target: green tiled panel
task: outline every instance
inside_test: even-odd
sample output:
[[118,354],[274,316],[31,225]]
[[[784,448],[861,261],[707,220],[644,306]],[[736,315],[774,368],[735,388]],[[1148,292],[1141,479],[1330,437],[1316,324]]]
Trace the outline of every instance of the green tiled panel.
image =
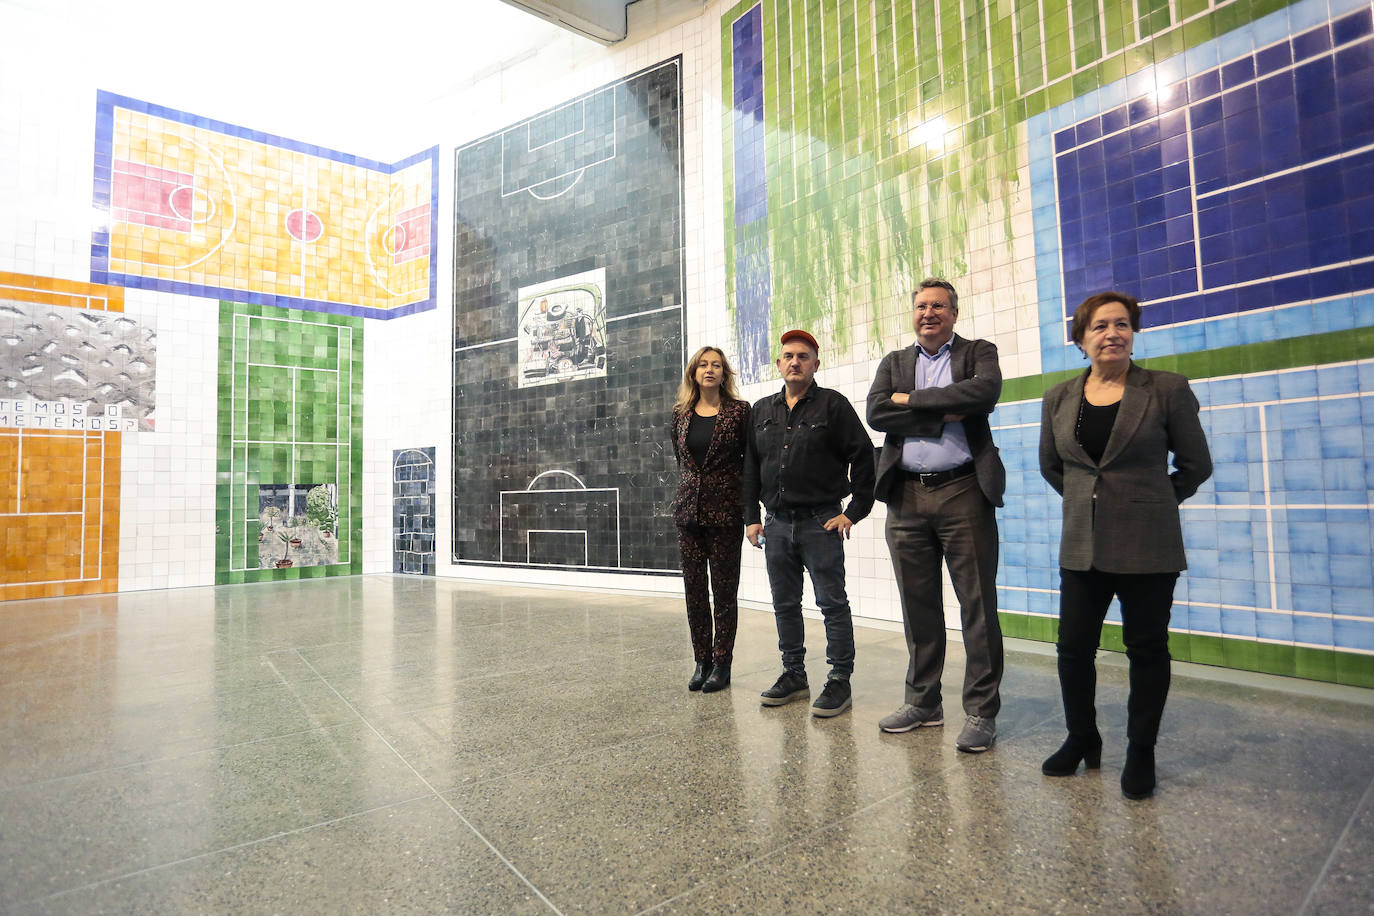
[[1072,0],[1071,17],[1074,48],[1074,62],[1076,67],[1090,66],[1102,56],[1102,45],[1101,36],[1102,24],[1096,0]]
[[1342,652],[1336,652],[1336,681],[1344,685],[1370,688],[1374,688],[1374,658]]
[[[361,573],[362,319],[222,302],[220,324],[220,372],[218,451],[216,581],[222,583],[263,581]],[[263,486],[310,486],[330,483],[337,487],[339,524],[336,548],[339,562],[279,569],[258,569],[259,491]]]

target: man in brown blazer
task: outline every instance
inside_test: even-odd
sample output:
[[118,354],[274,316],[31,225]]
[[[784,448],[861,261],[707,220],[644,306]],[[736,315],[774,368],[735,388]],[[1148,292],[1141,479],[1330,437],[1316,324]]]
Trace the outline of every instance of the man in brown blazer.
[[988,419],[1000,395],[1002,382],[996,346],[987,340],[966,340],[952,332],[958,313],[958,294],[948,281],[928,277],[913,294],[914,345],[888,354],[880,364],[867,399],[867,424],[886,435],[877,470],[876,498],[889,505],[885,534],[900,592],[909,657],[904,705],[878,723],[885,732],[899,732],[943,724],[941,681],[946,646],[940,563],[946,563],[960,604],[966,659],[963,698],[966,720],[955,747],[970,753],[986,752],[995,742],[995,718],[999,710],[1003,655],[995,583],[999,547],[995,508],[1002,506],[1006,472],[992,439]]

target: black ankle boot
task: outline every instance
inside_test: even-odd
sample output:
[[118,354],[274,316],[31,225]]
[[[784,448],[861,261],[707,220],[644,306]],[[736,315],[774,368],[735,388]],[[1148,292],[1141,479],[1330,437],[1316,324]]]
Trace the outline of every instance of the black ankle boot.
[[702,689],[704,684],[712,672],[712,665],[708,662],[698,662],[688,685],[689,691],[698,691]]
[[730,685],[730,666],[717,664],[712,670],[701,688],[703,693],[709,693],[721,690]]
[[1121,777],[1122,794],[1128,799],[1139,800],[1150,797],[1154,792],[1156,785],[1154,747],[1130,743],[1128,747],[1126,760]]
[[1085,764],[1085,769],[1096,769],[1100,767],[1102,742],[1100,735],[1084,736],[1069,734],[1061,747],[1042,763],[1042,773],[1051,776],[1070,776],[1076,773],[1080,761]]

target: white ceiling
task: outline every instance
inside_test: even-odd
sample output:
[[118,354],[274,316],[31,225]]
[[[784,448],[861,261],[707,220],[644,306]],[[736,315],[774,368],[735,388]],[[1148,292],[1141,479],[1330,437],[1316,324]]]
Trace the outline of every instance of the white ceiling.
[[[0,54],[17,52],[51,64],[34,78],[88,86],[93,71],[97,87],[162,105],[341,149],[361,123],[385,132],[395,111],[419,110],[471,82],[472,77],[542,44],[569,40],[569,32],[497,0],[359,0],[238,0],[233,4],[200,4],[169,0],[0,0]],[[388,156],[384,150],[349,149],[364,155]],[[321,125],[330,136],[317,135]]]

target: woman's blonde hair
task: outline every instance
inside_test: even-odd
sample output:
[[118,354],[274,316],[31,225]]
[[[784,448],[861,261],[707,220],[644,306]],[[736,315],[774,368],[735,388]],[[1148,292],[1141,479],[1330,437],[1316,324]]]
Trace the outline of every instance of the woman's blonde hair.
[[708,345],[700,348],[686,364],[682,381],[679,387],[674,407],[675,411],[684,413],[694,408],[700,397],[700,387],[695,378],[695,372],[703,356],[709,352],[718,354],[722,364],[722,375],[720,389],[723,400],[740,400],[735,387],[735,373],[725,354],[720,348]]

